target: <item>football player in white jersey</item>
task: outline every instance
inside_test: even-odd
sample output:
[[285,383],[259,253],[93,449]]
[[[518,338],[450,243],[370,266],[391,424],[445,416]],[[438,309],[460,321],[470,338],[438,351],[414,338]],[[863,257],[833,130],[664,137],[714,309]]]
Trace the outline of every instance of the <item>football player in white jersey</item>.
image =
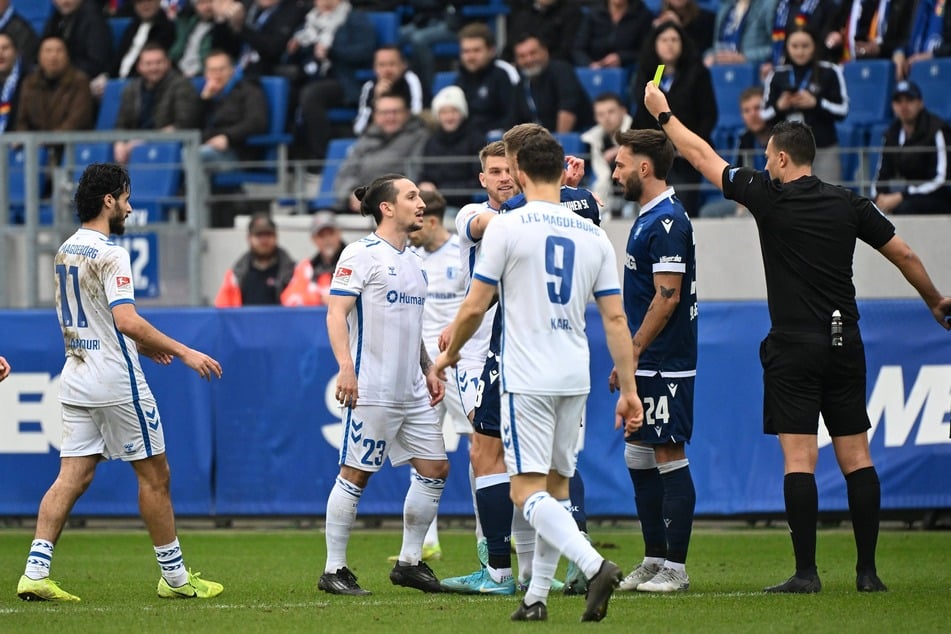
[[499,217],[488,226],[470,290],[454,323],[452,339],[435,363],[438,372],[457,362],[461,346],[477,328],[498,287],[503,320],[500,361],[502,396],[502,437],[513,500],[537,532],[532,581],[523,601],[512,615],[513,620],[547,620],[547,596],[560,553],[576,563],[590,581],[583,621],[599,621],[606,615],[608,600],[623,576],[620,568],[600,555],[582,535],[564,504],[568,497],[568,480],[575,468],[578,423],[590,386],[585,318],[586,299],[593,293],[603,318],[607,342],[621,384],[616,426],[624,425],[626,432],[639,428],[644,417],[634,378],[633,352],[622,304],[614,251],[604,231],[560,206],[560,189],[564,175],[564,155],[561,146],[550,136],[538,136],[521,147],[516,156],[517,177],[529,204]]
[[336,398],[343,408],[345,423],[339,474],[328,498],[326,514],[327,560],[317,587],[332,594],[367,595],[347,566],[346,551],[359,500],[372,474],[378,471],[387,457],[394,466],[410,463],[416,471],[404,501],[404,537],[398,560],[390,574],[390,582],[428,592],[441,592],[439,581],[428,565],[421,560],[424,537],[436,513],[449,469],[443,436],[434,406],[444,398],[443,382],[436,375],[422,339],[422,325],[427,286],[418,255],[407,247],[408,234],[421,228],[425,205],[415,184],[400,174],[388,174],[353,192],[361,204],[361,214],[374,216],[377,230],[343,250],[335,272],[328,301],[327,332],[339,369],[336,384]]
[[[467,279],[460,269],[459,244],[458,236],[446,230],[443,220],[447,205],[446,200],[437,190],[421,190],[421,197],[426,205],[423,218],[423,227],[409,234],[409,242],[421,259],[421,265],[428,282],[427,299],[424,307],[422,328],[424,344],[431,359],[439,355],[438,340],[443,330],[453,319],[466,291]],[[454,374],[445,385],[445,398],[437,407],[437,415],[442,424],[444,436],[448,433],[468,436],[473,431],[462,401],[463,390],[472,387],[468,382],[458,383]],[[422,560],[440,559],[441,555],[436,518],[434,518],[424,539]]]
[[35,533],[23,576],[19,580],[17,594],[23,600],[80,601],[48,578],[54,549],[73,505],[87,489],[101,460],[118,458],[131,464],[139,481],[139,510],[150,534],[161,573],[157,591],[161,598],[209,598],[222,593],[222,585],[202,578],[186,569],[177,536],[169,486],[170,479],[160,415],[139,363],[139,353],[167,366],[176,356],[205,379],[222,376],[218,361],[161,333],[136,312],[129,253],[109,239],[109,234],[122,235],[126,217],[131,213],[129,176],[125,169],[115,164],[92,164],[83,173],[74,196],[81,227],[60,246],[54,258],[56,301],[67,356],[60,380],[60,399],[63,411],[63,435],[60,473],[40,504]]

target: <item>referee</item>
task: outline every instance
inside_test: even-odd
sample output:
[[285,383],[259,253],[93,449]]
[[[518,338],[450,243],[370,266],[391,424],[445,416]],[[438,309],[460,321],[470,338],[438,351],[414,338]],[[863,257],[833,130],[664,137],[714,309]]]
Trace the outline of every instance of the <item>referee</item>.
[[764,263],[771,328],[759,351],[764,372],[764,433],[777,435],[784,455],[784,498],[796,561],[796,574],[765,592],[814,593],[822,589],[815,562],[818,497],[814,473],[818,455],[818,417],[821,412],[833,442],[836,457],[847,484],[849,508],[857,550],[856,583],[859,592],[879,592],[887,590],[876,572],[875,553],[879,527],[880,483],[869,453],[867,434],[870,424],[866,409],[866,365],[852,278],[852,264],[856,238],[868,243],[894,264],[921,296],[940,325],[950,330],[951,297],[941,296],[917,256],[870,200],[824,182],[811,174],[816,142],[808,125],[786,121],[774,127],[766,148],[766,173],[730,165],[703,140],[685,127],[670,111],[665,95],[652,83],[647,84],[644,103],[682,155],[729,198],[747,207],[757,222]]

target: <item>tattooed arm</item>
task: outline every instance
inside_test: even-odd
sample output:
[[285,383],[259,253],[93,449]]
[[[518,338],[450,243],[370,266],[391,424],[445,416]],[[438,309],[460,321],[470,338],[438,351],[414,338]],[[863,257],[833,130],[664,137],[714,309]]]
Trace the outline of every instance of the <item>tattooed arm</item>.
[[680,299],[683,275],[678,273],[655,273],[653,277],[655,288],[655,294],[647,310],[644,319],[633,338],[633,342],[635,361],[637,361],[642,353],[654,340],[666,326]]

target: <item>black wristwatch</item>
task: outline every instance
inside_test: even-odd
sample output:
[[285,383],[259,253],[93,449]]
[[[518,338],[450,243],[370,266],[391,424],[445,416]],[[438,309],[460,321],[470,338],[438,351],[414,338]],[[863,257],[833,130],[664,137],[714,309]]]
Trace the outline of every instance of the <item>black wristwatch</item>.
[[672,116],[673,116],[671,111],[661,112],[657,117],[658,124],[662,127],[667,124]]

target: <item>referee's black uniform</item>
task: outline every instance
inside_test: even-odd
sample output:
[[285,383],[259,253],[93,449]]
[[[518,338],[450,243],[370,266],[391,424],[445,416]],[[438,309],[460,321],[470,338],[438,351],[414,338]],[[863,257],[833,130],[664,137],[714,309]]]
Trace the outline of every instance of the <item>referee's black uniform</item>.
[[[879,249],[895,235],[894,225],[867,199],[842,188],[824,183],[815,176],[806,176],[781,185],[774,184],[767,173],[747,168],[727,167],[723,175],[723,194],[747,207],[756,220],[764,262],[771,330],[759,349],[764,370],[764,432],[816,434],[820,410],[832,436],[857,434],[871,427],[865,407],[866,373],[864,350],[859,331],[852,266],[856,238]],[[838,309],[843,321],[843,345],[834,349],[831,340],[832,314]]]

